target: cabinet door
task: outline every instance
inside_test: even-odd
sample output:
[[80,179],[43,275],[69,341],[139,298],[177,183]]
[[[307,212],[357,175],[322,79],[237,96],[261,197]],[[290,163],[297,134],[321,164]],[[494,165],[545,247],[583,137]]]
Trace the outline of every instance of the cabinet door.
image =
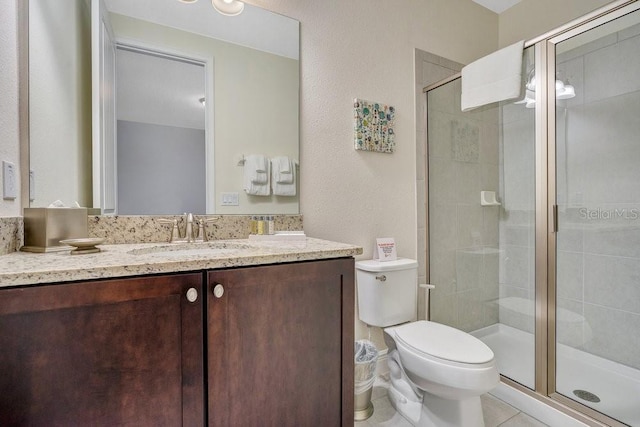
[[[207,296],[208,354],[209,426],[321,426],[325,427],[353,425],[354,266],[353,258],[234,269],[210,272]],[[224,294],[217,298],[213,291],[217,285],[224,287]]]
[[[82,426],[150,425],[157,426],[204,426],[203,315],[202,273],[99,281],[0,290],[0,426]],[[189,302],[185,294],[193,287],[198,295],[197,300]]]

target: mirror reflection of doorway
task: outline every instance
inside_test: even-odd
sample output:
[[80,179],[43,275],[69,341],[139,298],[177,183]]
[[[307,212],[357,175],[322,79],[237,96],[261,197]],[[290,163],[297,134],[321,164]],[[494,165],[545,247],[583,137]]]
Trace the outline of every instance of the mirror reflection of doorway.
[[193,60],[128,46],[118,45],[116,52],[116,108],[117,130],[116,154],[117,186],[117,215],[133,214],[142,215],[166,214],[179,212],[206,213],[205,67],[203,63]]

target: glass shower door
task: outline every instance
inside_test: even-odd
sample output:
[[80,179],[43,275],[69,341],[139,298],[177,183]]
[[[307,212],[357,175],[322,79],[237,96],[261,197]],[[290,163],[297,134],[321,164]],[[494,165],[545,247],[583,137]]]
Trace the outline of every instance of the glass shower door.
[[[482,340],[493,350],[500,373],[533,390],[535,384],[535,108],[533,100],[493,104],[467,112],[461,112],[460,103],[461,87],[460,78],[427,90],[428,173],[429,281],[437,287],[431,292],[431,320],[469,332]],[[532,47],[525,50],[523,68],[528,72],[534,68],[534,56]]]
[[559,217],[556,238],[556,393],[630,425],[640,425],[640,284],[640,77],[640,12],[634,12],[555,44],[556,79],[556,197]]

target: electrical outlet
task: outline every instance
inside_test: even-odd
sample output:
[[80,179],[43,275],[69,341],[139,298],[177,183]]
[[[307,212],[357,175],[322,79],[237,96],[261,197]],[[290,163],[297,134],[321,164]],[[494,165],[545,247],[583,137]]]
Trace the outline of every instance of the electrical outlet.
[[12,162],[3,161],[3,198],[6,200],[12,200],[17,197],[17,193],[16,170],[15,166]]
[[224,206],[239,206],[239,193],[235,192],[224,192],[222,193],[221,194],[221,205]]

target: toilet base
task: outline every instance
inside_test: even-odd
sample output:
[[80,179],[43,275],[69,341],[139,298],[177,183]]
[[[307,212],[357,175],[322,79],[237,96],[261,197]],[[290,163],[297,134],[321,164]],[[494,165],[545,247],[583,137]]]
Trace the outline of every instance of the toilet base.
[[388,390],[389,400],[398,413],[404,417],[411,425],[418,427],[485,427],[480,397],[475,397],[464,400],[457,400],[445,399],[426,393],[423,396],[423,402],[416,402],[408,399],[399,392],[395,387],[391,386]]
[[422,416],[422,401],[416,401],[408,399],[392,385],[388,388],[388,397],[391,404],[397,412],[405,418],[412,425],[416,426]]
[[458,400],[444,399],[440,397],[425,393],[423,397],[423,402],[420,420],[416,425],[419,427],[429,427],[433,426],[444,427],[457,427],[461,426],[470,427],[485,427],[480,397],[478,396],[463,400]]

